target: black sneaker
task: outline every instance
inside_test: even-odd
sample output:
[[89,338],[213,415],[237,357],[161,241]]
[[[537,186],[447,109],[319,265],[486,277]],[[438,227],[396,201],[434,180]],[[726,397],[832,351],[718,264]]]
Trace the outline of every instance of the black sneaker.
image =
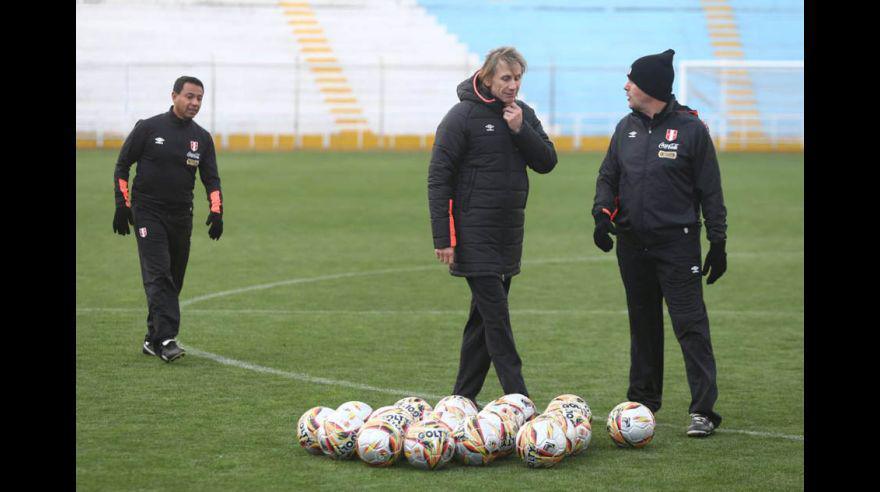
[[708,417],[697,413],[690,414],[691,419],[691,423],[687,429],[687,435],[690,437],[706,437],[714,433],[715,426]]
[[185,351],[177,344],[176,340],[172,339],[169,339],[162,342],[160,356],[163,360],[167,362],[171,362],[185,355]]
[[142,349],[142,353],[146,355],[156,356],[156,352],[150,341],[151,340],[145,340],[143,343]]

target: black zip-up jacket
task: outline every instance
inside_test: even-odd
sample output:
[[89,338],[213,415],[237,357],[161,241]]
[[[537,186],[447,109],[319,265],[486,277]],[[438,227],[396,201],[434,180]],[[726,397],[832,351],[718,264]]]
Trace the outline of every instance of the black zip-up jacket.
[[457,92],[460,102],[451,108],[439,125],[436,132],[428,175],[428,194],[434,246],[438,249],[455,246],[455,261],[450,267],[450,274],[457,276],[495,275],[504,278],[519,273],[523,239],[525,210],[529,188],[529,182],[526,168],[530,167],[538,173],[549,173],[558,162],[555,149],[532,108],[520,100],[515,101],[522,108],[523,121],[519,134],[513,134],[502,116],[504,105],[479,84],[475,74],[458,85]]
[[[222,213],[221,185],[216,160],[214,144],[211,134],[193,121],[179,118],[171,110],[138,122],[123,144],[115,167],[114,178],[115,197],[117,206],[131,206],[131,200],[175,208],[192,207],[196,169],[205,188],[211,211]],[[136,180],[129,196],[129,170],[134,162],[138,162]]]
[[714,147],[707,128],[693,110],[677,103],[673,97],[663,110],[650,119],[641,112],[633,111],[618,123],[599,171],[592,214],[608,213],[616,224],[620,233],[632,235],[642,244],[656,244],[699,232],[701,210],[705,223],[708,240],[713,243],[726,240],[726,214],[721,185],[720,172]]

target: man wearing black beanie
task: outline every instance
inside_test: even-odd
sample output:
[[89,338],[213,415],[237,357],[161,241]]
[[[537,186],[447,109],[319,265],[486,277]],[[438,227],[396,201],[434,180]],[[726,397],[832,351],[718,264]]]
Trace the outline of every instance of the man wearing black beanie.
[[[665,299],[675,334],[683,351],[687,378],[691,393],[689,437],[710,436],[721,423],[721,416],[713,410],[717,399],[716,368],[709,332],[709,322],[703,298],[701,277],[708,274],[707,284],[713,284],[726,270],[726,214],[716,153],[707,128],[693,110],[678,103],[672,93],[674,51],[670,49],[661,53],[640,57],[632,65],[624,88],[631,112],[618,123],[599,171],[592,213],[595,220],[594,243],[606,253],[615,245],[610,235],[617,235],[617,259],[626,294],[631,338],[631,363],[627,399],[645,404],[653,413],[661,408],[663,375],[663,303]],[[701,269],[700,218],[701,212],[710,248]]]

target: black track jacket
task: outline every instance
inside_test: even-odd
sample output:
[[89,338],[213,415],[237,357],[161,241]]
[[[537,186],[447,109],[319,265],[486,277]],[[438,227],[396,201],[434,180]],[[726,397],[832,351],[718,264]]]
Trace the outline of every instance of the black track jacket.
[[688,233],[687,228],[695,233],[699,230],[701,208],[705,223],[708,240],[713,243],[726,239],[726,210],[723,199],[719,167],[714,147],[707,128],[694,111],[677,103],[673,97],[663,110],[651,119],[635,110],[618,123],[599,171],[592,214],[606,213],[612,217],[620,232],[633,234],[643,244],[655,244],[674,239]]
[[134,162],[138,163],[137,174],[132,191],[136,201],[143,201],[162,206],[183,207],[192,205],[196,169],[206,190],[211,210],[222,214],[221,189],[213,140],[210,133],[193,121],[180,119],[170,110],[144,120],[139,120],[124,142],[117,161],[114,176],[115,197],[117,206],[132,205],[128,187],[130,167]]
[[455,246],[455,261],[450,267],[450,274],[457,276],[474,276],[493,275],[505,278],[519,273],[523,239],[525,210],[529,188],[527,166],[539,173],[549,173],[558,162],[555,149],[532,108],[520,100],[515,101],[522,109],[523,121],[520,133],[513,134],[503,117],[503,104],[481,86],[477,94],[476,74],[458,85],[457,92],[460,102],[451,108],[437,128],[428,174],[428,195],[434,247],[438,249]]

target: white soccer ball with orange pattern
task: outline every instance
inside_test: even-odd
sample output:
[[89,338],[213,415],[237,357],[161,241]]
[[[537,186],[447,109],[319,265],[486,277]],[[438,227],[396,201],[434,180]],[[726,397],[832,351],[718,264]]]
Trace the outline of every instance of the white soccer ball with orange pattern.
[[394,406],[383,406],[373,411],[368,420],[368,422],[374,420],[383,420],[393,425],[399,429],[404,436],[407,429],[414,419],[411,413],[400,407]]
[[567,440],[566,455],[576,455],[586,450],[590,443],[592,436],[592,428],[590,423],[586,417],[580,411],[559,409],[554,411],[543,414],[542,415],[557,418],[563,428]]
[[645,406],[636,402],[623,402],[616,406],[610,412],[606,422],[606,428],[611,438],[618,447],[626,447],[641,448],[649,444],[653,439],[656,422],[653,413]]
[[493,400],[484,407],[480,412],[489,411],[493,411],[506,417],[514,421],[516,425],[517,429],[526,422],[525,412],[518,407],[506,402],[499,400]]
[[518,393],[514,393],[510,394],[507,394],[495,400],[496,401],[510,404],[520,411],[523,415],[525,421],[532,420],[537,414],[537,409],[533,401],[526,396]]
[[318,439],[318,431],[321,425],[326,418],[333,413],[333,409],[321,406],[317,406],[306,411],[298,420],[296,429],[299,444],[309,453],[315,455],[319,455],[323,454]]
[[437,420],[442,422],[449,426],[454,432],[463,424],[464,420],[467,416],[464,410],[457,407],[453,407],[441,407],[441,410],[435,409],[427,414],[425,418],[427,420]]
[[586,400],[577,395],[569,394],[565,394],[563,395],[559,395],[550,402],[544,412],[547,413],[558,409],[577,410],[584,414],[590,423],[592,424],[593,418],[591,410]]
[[456,449],[455,456],[458,461],[465,465],[477,466],[486,465],[495,459],[500,443],[499,435],[503,431],[493,425],[492,421],[481,419],[476,415],[466,416],[461,426],[453,433]]
[[460,409],[467,415],[476,415],[478,412],[476,405],[468,398],[458,395],[449,395],[439,400],[433,409],[442,411],[452,407]]
[[490,424],[493,429],[498,429],[498,443],[497,448],[493,453],[493,460],[507,456],[515,452],[516,439],[516,435],[520,427],[517,419],[521,418],[514,409],[495,407],[491,409],[484,407],[477,416],[482,425]]
[[519,456],[529,468],[548,468],[553,466],[566,456],[567,440],[562,427],[557,419],[545,416],[540,416],[522,425],[516,437],[516,449]]
[[358,401],[349,401],[340,405],[336,410],[339,412],[351,412],[356,413],[360,420],[365,422],[373,411],[372,407],[368,404]]
[[336,410],[322,422],[318,432],[318,440],[323,452],[333,459],[351,459],[354,455],[357,435],[359,430],[364,423],[355,411],[340,411]]
[[403,434],[396,426],[384,420],[377,419],[368,421],[360,428],[356,441],[356,453],[359,458],[370,466],[381,467],[391,466],[401,455],[403,444]]
[[398,406],[408,411],[413,417],[414,422],[422,420],[426,414],[432,411],[433,407],[424,399],[417,397],[406,397],[397,401],[393,406]]
[[418,468],[425,470],[434,470],[442,467],[453,458],[455,450],[453,431],[445,424],[435,420],[423,420],[410,426],[407,432],[404,443],[404,453],[409,463]]

